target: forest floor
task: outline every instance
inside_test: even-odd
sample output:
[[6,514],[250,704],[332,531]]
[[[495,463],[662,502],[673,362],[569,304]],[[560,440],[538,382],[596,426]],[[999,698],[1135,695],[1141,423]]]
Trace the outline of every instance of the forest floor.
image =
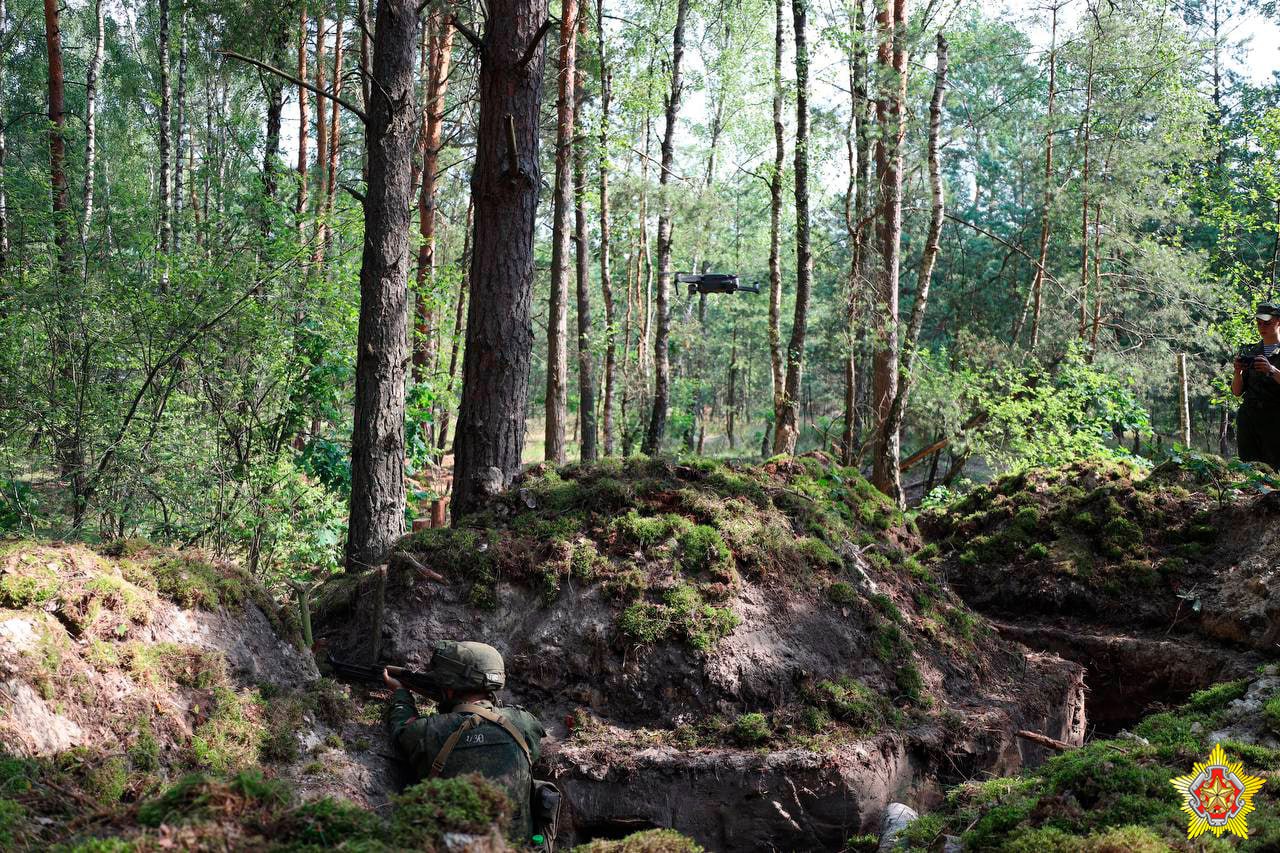
[[[1272,664],[1280,618],[1275,491],[1223,466],[1164,466],[1148,474],[1100,463],[1029,472],[981,487],[951,509],[904,517],[854,472],[813,454],[756,465],[638,459],[529,470],[515,489],[462,527],[407,536],[384,573],[334,577],[316,597],[315,631],[332,652],[423,664],[432,638],[484,638],[507,655],[509,697],[536,711],[551,733],[539,771],[566,793],[561,840],[599,850],[694,850],[695,841],[709,849],[874,849],[886,805],[901,800],[925,812],[906,834],[912,848],[1075,850],[1226,849],[1227,841],[1190,842],[1170,783],[1219,743],[1253,775],[1280,774],[1280,672]],[[386,693],[324,679],[299,638],[295,617],[234,564],[130,541],[99,547],[11,540],[0,547],[0,848],[101,850],[204,849],[501,849],[502,797],[472,780],[403,788],[380,723]],[[1280,845],[1280,803],[1264,785],[1244,850]],[[1058,755],[1016,734],[1024,729],[1079,747]]]

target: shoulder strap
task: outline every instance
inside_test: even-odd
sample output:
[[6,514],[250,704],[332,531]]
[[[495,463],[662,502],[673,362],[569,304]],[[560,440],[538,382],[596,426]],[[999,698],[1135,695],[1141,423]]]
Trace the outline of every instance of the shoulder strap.
[[522,734],[502,715],[485,707],[468,703],[462,703],[455,706],[452,711],[469,715],[460,726],[453,731],[442,746],[430,768],[429,777],[437,777],[442,772],[447,761],[463,734],[479,726],[482,720],[486,720],[502,728],[516,743],[532,766],[532,760],[529,748]]
[[496,711],[477,705],[469,703],[462,703],[454,707],[456,712],[468,713],[484,719],[500,727],[509,734],[520,748],[532,766],[532,759],[530,750],[525,739],[516,727],[511,724],[505,717]]

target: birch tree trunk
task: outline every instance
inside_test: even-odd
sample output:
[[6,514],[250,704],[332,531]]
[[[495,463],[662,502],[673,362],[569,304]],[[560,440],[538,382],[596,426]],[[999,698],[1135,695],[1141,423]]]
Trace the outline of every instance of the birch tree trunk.
[[159,51],[161,100],[159,118],[159,184],[160,248],[162,253],[169,253],[172,243],[171,196],[171,147],[170,143],[171,125],[171,97],[169,41],[169,0],[159,0],[160,17],[159,21],[160,37]]
[[550,295],[548,304],[545,408],[545,459],[560,464],[565,463],[565,427],[567,412],[567,303],[571,230],[570,218],[573,208],[571,164],[574,129],[573,95],[576,59],[576,30],[577,0],[563,0],[561,15],[558,81],[554,201],[552,236]]
[[670,311],[669,296],[672,274],[672,208],[669,195],[665,192],[674,162],[674,140],[682,90],[681,65],[684,49],[684,29],[690,0],[678,0],[671,61],[671,88],[666,107],[666,124],[662,144],[660,185],[663,189],[657,235],[659,275],[657,301],[656,333],[654,345],[655,369],[655,390],[650,422],[642,450],[651,457],[660,451],[665,433],[670,391],[670,362],[669,357]]
[[453,515],[454,523],[506,487],[519,471],[525,432],[525,420],[533,336],[530,314],[533,272],[533,240],[539,180],[539,116],[544,60],[540,26],[547,16],[547,0],[489,0],[489,20],[493,22],[484,35],[480,74],[480,111],[475,164],[472,181],[475,217],[462,397],[456,434]]
[[800,430],[800,415],[799,404],[807,323],[807,315],[812,279],[813,265],[810,247],[810,225],[808,187],[808,57],[806,29],[807,23],[806,0],[792,0],[795,35],[796,101],[797,125],[795,155],[796,256],[797,272],[796,297],[792,330],[787,353],[787,369],[783,396],[775,412],[774,453],[794,454]]
[[176,103],[176,121],[174,141],[173,247],[175,252],[180,249],[180,245],[184,199],[184,165],[183,161],[184,137],[186,130],[185,97],[187,57],[187,37],[186,28],[187,14],[184,7],[180,20],[178,37],[179,47],[178,80]]
[[[85,167],[83,187],[83,198],[84,212],[80,223],[79,240],[84,260],[84,277],[88,276],[88,232],[93,218],[96,151],[96,105],[99,75],[102,67],[105,37],[104,26],[103,0],[95,0],[94,6],[96,26],[96,36],[94,50],[86,75],[85,152]],[[0,36],[3,32],[3,0],[0,0]],[[3,204],[2,197],[3,189],[0,187],[0,208]],[[0,148],[3,148],[3,140],[0,136]],[[0,218],[4,215],[1,209]]]
[[1177,353],[1176,363],[1179,391],[1179,440],[1184,448],[1191,448],[1191,432],[1187,361],[1185,353]]
[[602,422],[603,453],[608,457],[614,454],[614,423],[613,419],[614,381],[616,365],[616,322],[610,265],[609,152],[609,130],[611,99],[611,72],[608,66],[604,27],[604,0],[597,0],[597,36],[600,67],[601,111],[599,141],[599,190],[600,254],[599,258],[602,295],[605,312],[606,336]]

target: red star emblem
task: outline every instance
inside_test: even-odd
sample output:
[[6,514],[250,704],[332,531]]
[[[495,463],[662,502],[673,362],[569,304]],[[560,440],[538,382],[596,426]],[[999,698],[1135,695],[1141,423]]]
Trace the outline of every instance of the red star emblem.
[[1232,779],[1225,775],[1222,767],[1213,767],[1210,777],[1202,782],[1194,792],[1197,798],[1197,811],[1215,820],[1223,820],[1233,815],[1238,808],[1238,797],[1242,790]]

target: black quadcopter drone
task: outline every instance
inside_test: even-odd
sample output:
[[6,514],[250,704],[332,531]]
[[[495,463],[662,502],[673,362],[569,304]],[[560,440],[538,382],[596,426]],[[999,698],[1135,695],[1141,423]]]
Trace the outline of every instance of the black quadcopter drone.
[[753,293],[760,293],[759,285],[754,286],[740,285],[737,274],[717,273],[704,273],[700,274],[676,272],[676,283],[684,283],[689,285],[689,295],[722,293],[731,294],[739,291]]

